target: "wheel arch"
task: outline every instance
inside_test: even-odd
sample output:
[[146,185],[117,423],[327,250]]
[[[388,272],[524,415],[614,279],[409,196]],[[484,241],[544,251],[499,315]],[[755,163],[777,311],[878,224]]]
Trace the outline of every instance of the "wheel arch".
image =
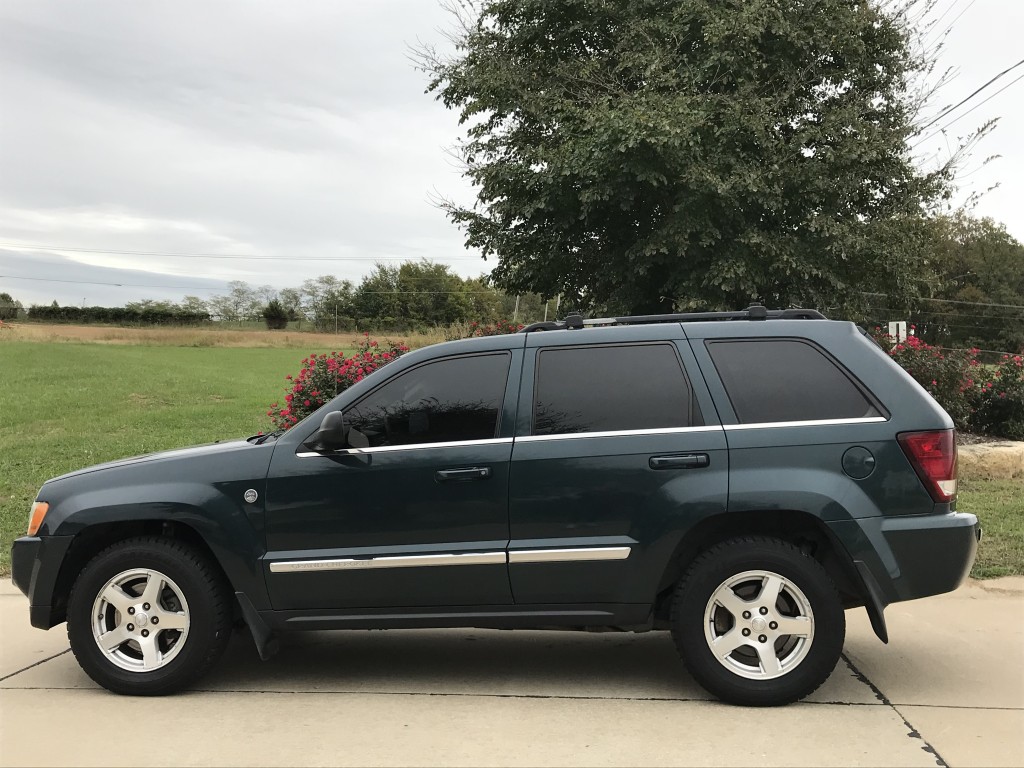
[[845,608],[866,606],[876,632],[883,641],[887,640],[882,612],[884,608],[843,545],[820,518],[810,513],[796,510],[751,510],[717,514],[703,519],[683,534],[667,563],[657,587],[654,612],[656,625],[667,624],[670,601],[676,585],[691,562],[705,550],[728,539],[746,535],[771,536],[794,544],[813,557],[823,566],[835,584]]
[[[141,536],[154,535],[184,542],[207,557],[215,564],[231,585],[233,591],[249,594],[256,590],[256,600],[265,595],[265,589],[260,589],[260,580],[252,577],[244,566],[240,567],[240,558],[234,553],[225,551],[223,544],[224,537],[211,520],[205,525],[197,525],[195,520],[184,520],[177,516],[147,516],[142,515],[123,519],[92,523],[82,528],[75,534],[59,568],[50,602],[50,627],[66,620],[68,598],[73,584],[87,563],[100,552],[116,543]],[[247,568],[253,572],[257,565],[254,561]]]

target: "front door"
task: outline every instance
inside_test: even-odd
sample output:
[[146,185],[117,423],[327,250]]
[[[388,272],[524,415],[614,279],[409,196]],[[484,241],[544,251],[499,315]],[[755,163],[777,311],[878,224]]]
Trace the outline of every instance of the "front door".
[[517,375],[521,351],[443,357],[400,372],[344,411],[351,448],[324,454],[301,448],[275,451],[268,478],[266,576],[273,609],[289,610],[488,605],[512,603],[505,554],[508,538],[507,488],[513,429],[511,413],[501,417],[508,384],[514,359]]

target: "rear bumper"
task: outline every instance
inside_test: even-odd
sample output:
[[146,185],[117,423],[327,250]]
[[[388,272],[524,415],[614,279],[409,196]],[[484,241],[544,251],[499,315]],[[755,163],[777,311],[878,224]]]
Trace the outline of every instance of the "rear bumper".
[[12,546],[12,581],[30,600],[30,620],[33,627],[48,629],[58,623],[56,615],[64,606],[54,606],[54,591],[61,564],[73,538],[69,536],[30,537],[26,536],[15,540]]
[[894,517],[875,517],[835,522],[829,525],[854,559],[862,561],[876,581],[884,604],[921,598],[953,591],[966,580],[974,562],[981,533],[976,516],[964,513]]

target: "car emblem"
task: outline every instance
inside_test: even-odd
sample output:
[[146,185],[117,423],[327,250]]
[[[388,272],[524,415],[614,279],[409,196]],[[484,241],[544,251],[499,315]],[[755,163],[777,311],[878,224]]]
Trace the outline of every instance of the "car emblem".
[[258,498],[258,494],[256,490],[252,489],[245,490],[244,497],[245,501],[249,503],[254,503]]

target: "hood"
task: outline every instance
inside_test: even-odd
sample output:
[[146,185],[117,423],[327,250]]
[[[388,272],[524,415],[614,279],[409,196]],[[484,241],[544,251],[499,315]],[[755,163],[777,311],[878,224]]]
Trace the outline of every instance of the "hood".
[[121,468],[132,465],[195,458],[238,450],[244,447],[254,447],[251,442],[242,439],[214,443],[140,455],[90,466],[49,479],[48,483],[71,478],[103,470]]

